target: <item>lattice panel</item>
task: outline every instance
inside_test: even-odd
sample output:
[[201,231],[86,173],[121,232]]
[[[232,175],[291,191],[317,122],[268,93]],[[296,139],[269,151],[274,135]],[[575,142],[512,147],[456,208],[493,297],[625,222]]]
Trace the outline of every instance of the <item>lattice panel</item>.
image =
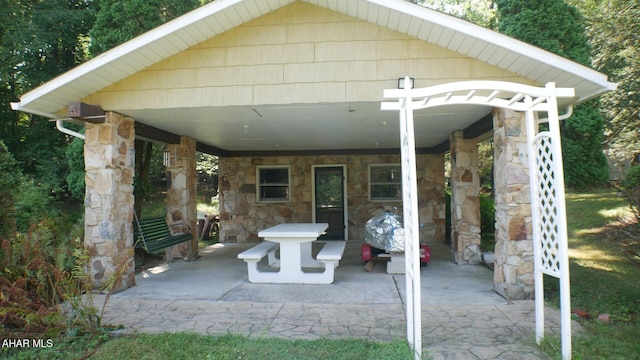
[[537,213],[539,220],[540,243],[535,245],[539,247],[540,257],[535,261],[539,261],[539,266],[542,271],[548,274],[556,277],[560,277],[559,243],[560,239],[558,225],[558,212],[557,205],[558,203],[555,176],[553,168],[554,155],[552,150],[551,139],[549,133],[540,133],[536,140],[536,162],[538,193]]

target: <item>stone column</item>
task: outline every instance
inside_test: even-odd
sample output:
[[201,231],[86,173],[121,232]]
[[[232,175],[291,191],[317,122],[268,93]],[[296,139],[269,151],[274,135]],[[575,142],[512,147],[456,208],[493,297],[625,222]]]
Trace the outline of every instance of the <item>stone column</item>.
[[132,239],[132,227],[134,203],[133,186],[135,159],[134,140],[135,136],[133,119],[107,111],[105,122],[98,124],[87,123],[86,127],[84,148],[86,193],[85,200],[85,226],[84,245],[90,256],[88,270],[96,288],[99,288],[115,279],[113,291],[120,291],[135,285]]
[[196,141],[191,138],[182,136],[180,144],[168,144],[166,150],[170,153],[167,169],[168,184],[167,195],[167,223],[172,234],[181,233],[187,231],[193,234],[193,240],[169,247],[165,251],[166,260],[182,259],[189,261],[196,260],[198,253],[197,228],[197,196],[196,189],[197,183],[196,160]]
[[459,264],[479,264],[481,260],[480,246],[481,234],[481,219],[480,215],[478,150],[477,139],[465,139],[462,131],[456,131],[450,135],[451,167],[451,219],[452,253],[453,261]]
[[494,272],[494,287],[495,291],[508,299],[527,299],[533,296],[534,279],[533,274],[533,250],[531,212],[525,119],[526,114],[504,109],[495,109],[494,114],[494,175],[496,222],[496,242]]
[[420,241],[424,243],[437,242],[441,243],[445,242],[446,234],[445,173],[444,172],[444,154],[419,155],[416,157],[417,163],[419,217],[420,225]]

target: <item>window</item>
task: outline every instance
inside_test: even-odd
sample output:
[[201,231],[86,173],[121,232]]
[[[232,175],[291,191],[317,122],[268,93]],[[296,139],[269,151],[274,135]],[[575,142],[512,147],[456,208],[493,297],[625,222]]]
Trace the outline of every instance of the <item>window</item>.
[[369,195],[371,201],[397,201],[402,199],[402,189],[401,166],[398,164],[388,164],[384,165],[369,165]]
[[257,167],[258,192],[257,196],[259,202],[285,202],[289,201],[290,188],[290,172],[288,166],[272,166],[268,167]]

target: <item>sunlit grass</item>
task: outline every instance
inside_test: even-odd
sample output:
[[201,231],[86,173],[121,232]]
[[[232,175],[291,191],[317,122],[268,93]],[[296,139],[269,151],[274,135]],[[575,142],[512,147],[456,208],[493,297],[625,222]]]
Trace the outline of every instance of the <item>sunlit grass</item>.
[[[615,189],[600,189],[588,193],[568,192],[566,196],[568,240],[570,262],[571,300],[572,310],[579,309],[589,313],[589,318],[580,322],[586,330],[585,335],[573,338],[573,357],[580,359],[640,359],[640,343],[638,339],[640,335],[640,267],[626,257],[620,241],[621,233],[619,229],[624,226],[624,220],[631,215],[623,197],[619,197]],[[558,280],[545,276],[545,298],[552,304],[558,306],[559,298]],[[543,349],[554,358],[559,358],[559,342],[547,341]],[[600,324],[597,318],[599,314],[610,314],[611,324]]]
[[605,218],[613,220],[617,220],[621,217],[625,218],[631,215],[631,214],[630,210],[628,206],[624,205],[619,207],[607,209],[603,209],[599,211],[598,210],[598,214]]

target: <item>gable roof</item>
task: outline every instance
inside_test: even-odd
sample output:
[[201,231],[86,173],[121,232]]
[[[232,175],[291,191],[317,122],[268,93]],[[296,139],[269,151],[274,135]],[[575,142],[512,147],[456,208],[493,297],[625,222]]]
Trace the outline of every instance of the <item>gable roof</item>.
[[[305,16],[309,4],[334,13],[361,20],[400,34],[459,54],[463,57],[519,77],[526,82],[543,84],[553,81],[560,87],[575,88],[576,98],[560,100],[563,107],[598,96],[616,87],[604,74],[530,45],[451,16],[402,0],[217,0],[147,32],[88,61],[23,95],[20,102],[11,104],[13,109],[53,118],[65,117],[68,103],[81,101],[103,92],[112,85],[145,71],[153,65],[239,27],[255,19],[272,13],[278,19],[277,11],[295,3],[299,12],[289,12],[287,16]],[[205,101],[196,107],[175,107],[176,99],[167,102],[158,96],[161,106],[149,108],[124,95],[131,107],[117,107],[105,109],[133,117],[140,126],[139,135],[144,136],[141,125],[149,125],[168,132],[193,137],[203,151],[225,156],[273,153],[282,154],[287,150],[297,153],[331,153],[337,150],[385,152],[397,150],[398,128],[386,127],[391,115],[379,111],[383,86],[392,86],[393,78],[372,87],[366,100],[326,100],[302,104],[295,101],[278,104],[271,102],[244,103],[242,99],[234,99],[236,106],[214,105]],[[491,130],[490,107],[472,106],[431,110],[416,123],[417,145],[425,152],[442,152],[448,149],[448,138],[452,131],[471,128],[476,136]],[[291,87],[287,91],[313,94]],[[261,119],[247,129],[257,115]],[[176,141],[158,137],[162,141]],[[393,73],[386,71],[384,78]],[[231,93],[222,96],[235,96]]]
[[[426,41],[534,80],[542,84],[552,81],[563,87],[575,87],[578,102],[598,96],[607,91],[615,89],[616,85],[608,81],[606,76],[592,69],[509,37],[442,13],[402,0],[296,0],[309,3],[370,22]],[[219,0],[209,3],[106,52],[23,95],[15,109],[51,117],[54,113],[66,107],[68,102],[83,98],[123,79],[151,65],[178,53],[203,41],[296,1],[292,0]]]

